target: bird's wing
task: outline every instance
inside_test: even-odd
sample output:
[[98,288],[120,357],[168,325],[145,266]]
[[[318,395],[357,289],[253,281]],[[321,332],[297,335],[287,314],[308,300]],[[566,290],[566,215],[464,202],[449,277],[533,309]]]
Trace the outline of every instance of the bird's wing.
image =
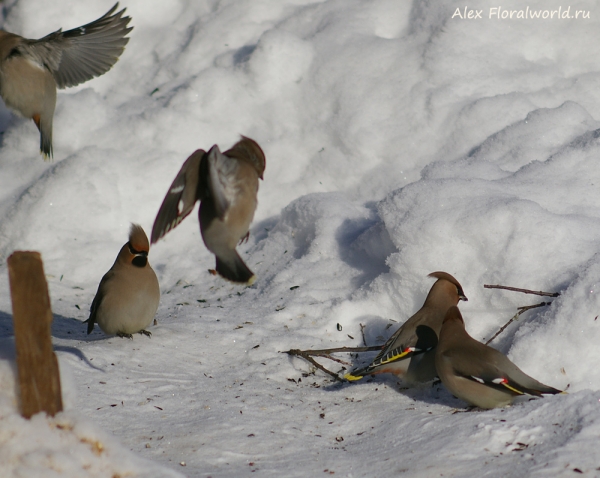
[[114,275],[114,273],[111,269],[103,276],[98,287],[98,289],[90,307],[90,315],[88,319],[83,323],[88,323],[87,334],[91,333],[97,320],[96,321],[96,316],[101,303],[104,297],[104,292],[105,288]]
[[425,353],[435,348],[438,342],[438,337],[434,330],[428,326],[422,324],[413,328],[405,329],[403,325],[384,345],[381,352],[377,355],[371,364],[366,367],[358,369],[345,375],[346,380],[357,380],[386,366],[392,363],[411,358],[411,357]]
[[429,351],[436,347],[438,340],[437,335],[433,329],[425,325],[418,325],[413,332],[404,335],[402,328],[388,340],[388,342],[383,349],[374,360],[370,366],[372,368],[400,360],[404,360],[409,358]]
[[118,2],[102,17],[86,25],[64,32],[60,29],[38,40],[30,40],[26,42],[27,52],[51,71],[59,88],[74,86],[103,74],[109,70],[117,61],[129,40],[126,36],[134,27],[126,27],[132,18],[127,16],[123,17],[125,9],[113,14],[118,6]]
[[204,193],[201,191],[202,187],[200,179],[200,168],[206,153],[201,149],[194,152],[184,163],[171,185],[157,214],[152,230],[151,239],[151,243],[155,243],[168,232],[179,224],[192,210],[197,200],[201,198]]
[[208,190],[213,202],[218,218],[223,219],[230,206],[234,201],[236,196],[236,171],[239,166],[239,161],[221,153],[217,145],[214,145],[208,153]]
[[508,390],[515,395],[529,394],[536,396],[540,396],[545,393],[560,393],[560,390],[544,385],[523,372],[506,357],[494,349],[477,344],[477,348],[469,351],[454,349],[443,354],[451,357],[454,373],[492,388],[504,391]]

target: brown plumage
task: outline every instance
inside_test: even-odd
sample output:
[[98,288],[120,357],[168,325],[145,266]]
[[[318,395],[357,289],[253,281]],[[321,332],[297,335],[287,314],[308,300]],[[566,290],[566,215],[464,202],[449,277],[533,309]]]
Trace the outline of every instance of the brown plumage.
[[511,404],[515,397],[525,394],[537,396],[563,393],[559,390],[543,384],[524,373],[502,353],[474,339],[466,332],[464,322],[458,307],[452,307],[447,311],[440,333],[438,345],[435,352],[435,363],[441,381],[452,394],[470,404],[483,408],[502,407]]
[[129,240],[121,249],[113,266],[103,277],[99,285],[97,293],[91,305],[89,319],[84,322],[88,324],[88,335],[93,329],[96,322],[106,334],[132,338],[131,334],[138,332],[149,336],[152,334],[145,330],[153,321],[160,299],[160,293],[159,284],[155,273],[148,262],[149,242],[144,230],[138,225],[132,224],[130,229]]
[[258,180],[263,178],[266,162],[264,154],[259,145],[252,139],[242,136],[241,140],[225,153],[221,153],[216,144],[207,152],[198,149],[186,160],[169,189],[156,217],[152,231],[151,242],[155,243],[168,232],[179,224],[191,212],[197,200],[201,202],[199,213],[200,230],[206,247],[216,256],[216,271],[224,278],[234,282],[250,284],[255,280],[254,274],[241,259],[236,250],[236,246],[242,239],[247,239],[257,203]]
[[0,31],[0,93],[6,105],[26,118],[32,118],[40,132],[40,147],[45,159],[53,156],[52,137],[53,116],[56,102],[56,89],[74,86],[105,73],[115,64],[130,39],[125,37],[133,28],[126,28],[131,18],[123,15],[125,9],[113,14],[118,6],[118,2],[104,16],[86,25],[64,32],[60,29],[38,40],[32,40],[4,31]]
[[369,366],[354,371],[345,375],[346,379],[353,381],[370,374],[391,373],[403,378],[409,382],[422,382],[433,380],[436,376],[435,363],[435,349],[442,323],[448,309],[456,304],[461,300],[467,300],[460,283],[451,275],[445,272],[438,271],[428,275],[438,279],[431,288],[421,309],[406,321],[390,338],[384,345],[381,351]]

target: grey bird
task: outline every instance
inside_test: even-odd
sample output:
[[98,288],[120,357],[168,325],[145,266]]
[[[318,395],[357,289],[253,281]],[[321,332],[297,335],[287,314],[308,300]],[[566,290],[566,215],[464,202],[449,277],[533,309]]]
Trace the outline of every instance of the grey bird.
[[453,276],[445,272],[438,271],[428,275],[438,279],[431,288],[421,309],[411,317],[390,337],[372,363],[366,367],[347,373],[344,378],[351,381],[359,380],[369,374],[391,373],[403,378],[405,382],[412,383],[425,382],[434,379],[437,375],[435,368],[435,348],[438,342],[439,333],[446,313],[449,308],[456,305],[460,300],[468,300],[464,293],[461,285]]
[[435,353],[435,361],[438,374],[443,384],[452,394],[470,404],[487,409],[510,405],[516,397],[526,394],[537,396],[545,394],[556,394],[564,392],[539,382],[526,374],[500,352],[474,339],[466,332],[464,321],[458,308],[453,306],[446,312]]
[[160,301],[160,290],[158,280],[154,271],[148,261],[149,244],[147,236],[141,226],[132,223],[130,231],[129,240],[121,249],[112,268],[103,276],[91,306],[89,319],[84,322],[88,324],[87,333],[91,334],[96,322],[103,332],[109,335],[132,338],[132,334],[137,332],[151,337],[151,332],[144,330],[152,323]]
[[221,153],[218,146],[214,145],[207,153],[201,149],[194,152],[185,162],[171,185],[154,222],[151,238],[153,244],[181,222],[192,211],[196,202],[200,200],[199,217],[201,235],[206,246],[216,257],[216,272],[224,278],[233,282],[251,285],[256,277],[236,252],[236,244],[249,238],[249,230],[257,204],[258,179],[262,179],[266,164],[264,153],[258,144],[252,139],[243,136],[231,149]]
[[52,130],[57,88],[72,87],[105,73],[116,63],[129,39],[125,37],[134,27],[126,27],[132,18],[123,15],[125,9],[113,14],[118,6],[118,2],[104,16],[86,25],[64,32],[60,29],[38,40],[27,39],[15,34],[0,30],[0,93],[6,105],[24,117],[33,119],[40,133],[40,148],[45,160],[53,156]]

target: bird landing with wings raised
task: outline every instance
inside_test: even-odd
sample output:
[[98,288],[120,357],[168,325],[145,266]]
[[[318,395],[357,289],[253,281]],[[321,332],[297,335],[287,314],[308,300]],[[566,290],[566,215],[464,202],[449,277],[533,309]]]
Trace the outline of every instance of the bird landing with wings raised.
[[250,226],[257,206],[258,179],[263,179],[266,162],[265,155],[256,141],[243,136],[241,140],[223,154],[215,144],[208,152],[200,149],[196,151],[186,160],[170,187],[157,214],[152,231],[151,242],[155,243],[191,213],[197,201],[200,201],[199,215],[200,229],[205,246],[216,256],[216,272],[224,278],[233,282],[251,285],[255,279],[255,275],[242,260],[236,250],[237,244],[248,239]]

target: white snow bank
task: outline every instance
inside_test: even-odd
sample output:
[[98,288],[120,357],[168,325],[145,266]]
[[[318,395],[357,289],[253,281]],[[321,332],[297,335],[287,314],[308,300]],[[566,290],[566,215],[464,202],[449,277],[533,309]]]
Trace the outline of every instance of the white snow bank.
[[80,413],[70,410],[76,401],[75,383],[70,378],[63,360],[59,360],[64,410],[51,418],[44,413],[39,413],[28,419],[23,418],[18,411],[17,393],[17,375],[14,342],[10,339],[2,339],[0,345],[0,439],[0,463],[3,476],[49,477],[54,476],[85,476],[108,477],[123,476],[174,477],[182,475],[138,457],[121,446],[115,438],[87,419],[82,418]]
[[[600,12],[594,2],[507,2],[502,9],[588,11],[589,19],[492,19],[490,2],[476,0],[467,7],[483,11],[481,20],[459,19],[453,1],[266,0],[205,2],[132,0],[125,5],[135,30],[121,59],[107,75],[59,94],[54,126],[55,162],[43,163],[37,154],[38,138],[34,125],[1,111],[0,180],[0,258],[19,248],[42,251],[55,314],[54,335],[62,360],[72,372],[80,396],[72,407],[140,455],[192,476],[316,476],[334,471],[337,476],[380,476],[402,472],[410,476],[572,476],[576,468],[592,477],[600,466],[597,457],[599,373],[596,366],[600,305],[597,300],[599,227]],[[267,166],[249,242],[238,250],[259,278],[253,288],[238,288],[206,273],[215,261],[202,244],[195,212],[150,251],[163,294],[152,339],[117,340],[95,332],[88,337],[82,324],[98,284],[125,241],[130,221],[141,223],[148,233],[165,192],[185,159],[197,148],[230,147],[241,133],[256,139],[266,152]],[[422,304],[433,281],[425,276],[436,269],[450,272],[461,282],[470,301],[460,305],[471,335],[486,339],[516,313],[516,307],[552,300],[552,305],[527,312],[492,343],[529,374],[571,394],[522,403],[505,410],[451,414],[453,408],[465,405],[438,386],[405,390],[390,376],[350,385],[332,385],[303,361],[277,353],[286,349],[362,345],[361,323],[368,344],[381,343]],[[112,6],[68,1],[54,3],[14,1],[8,10],[4,27],[34,38],[95,19]],[[555,300],[483,288],[484,282],[561,293]],[[8,295],[0,296],[0,334],[11,335]],[[0,290],[8,290],[4,273]]]

